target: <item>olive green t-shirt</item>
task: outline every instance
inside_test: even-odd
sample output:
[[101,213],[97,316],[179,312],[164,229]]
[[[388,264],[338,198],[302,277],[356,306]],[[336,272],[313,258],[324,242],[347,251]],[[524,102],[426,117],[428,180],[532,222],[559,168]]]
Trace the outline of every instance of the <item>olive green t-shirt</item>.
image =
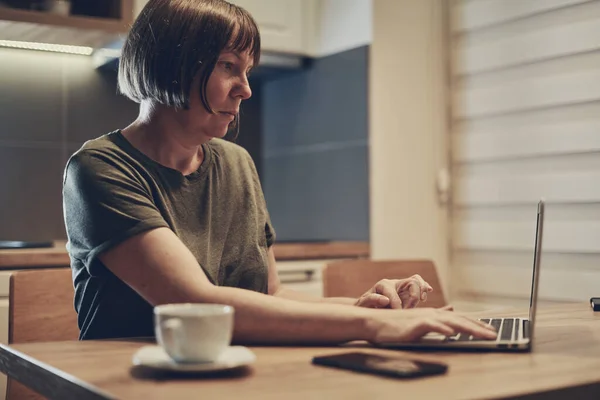
[[152,160],[129,143],[119,130],[85,143],[69,160],[65,170],[63,186],[63,205],[75,291],[75,302],[81,339],[153,336],[153,308],[143,298],[108,270],[99,259],[98,255],[136,234],[156,228],[165,227],[171,229],[193,254],[209,280],[215,285],[235,287],[266,293],[268,289],[267,252],[275,237],[254,163],[246,150],[235,144],[221,139],[213,139],[203,145],[204,159],[199,169],[187,176]]

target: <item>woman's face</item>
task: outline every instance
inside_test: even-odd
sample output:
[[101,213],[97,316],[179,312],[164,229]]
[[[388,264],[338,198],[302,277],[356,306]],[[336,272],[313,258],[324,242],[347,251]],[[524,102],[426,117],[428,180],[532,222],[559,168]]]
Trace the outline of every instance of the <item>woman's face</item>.
[[[216,137],[220,138],[225,136],[229,126],[235,119],[239,111],[241,102],[251,97],[251,91],[248,80],[248,75],[252,67],[252,58],[248,52],[240,53],[233,51],[223,51],[220,55],[216,65],[207,83],[206,91],[208,103],[215,113],[211,114],[204,107],[200,98],[199,90],[192,90],[190,94],[190,107],[186,114],[185,126],[194,132],[194,137],[199,137],[203,141]],[[195,78],[192,88],[199,88],[199,78]]]

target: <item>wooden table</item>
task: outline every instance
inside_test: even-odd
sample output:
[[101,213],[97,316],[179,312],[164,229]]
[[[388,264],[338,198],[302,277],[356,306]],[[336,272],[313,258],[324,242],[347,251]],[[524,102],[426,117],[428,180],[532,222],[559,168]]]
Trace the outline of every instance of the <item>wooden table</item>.
[[94,399],[99,398],[148,399],[212,398],[219,399],[361,399],[468,399],[517,397],[530,399],[545,398],[600,399],[600,313],[593,313],[587,304],[572,304],[540,308],[536,336],[536,347],[532,353],[505,354],[501,353],[409,352],[375,349],[359,345],[361,351],[405,355],[424,360],[442,361],[450,365],[447,375],[405,381],[314,366],[310,363],[312,356],[345,352],[349,348],[339,347],[252,347],[258,358],[252,368],[240,372],[201,377],[185,377],[151,372],[132,366],[131,359],[134,352],[145,343],[141,341],[104,341],[37,343],[7,346],[0,344],[0,369],[12,377],[52,398]]
[[[343,241],[326,242],[306,243],[301,242],[293,243],[275,243],[274,250],[276,257],[279,261],[294,260],[350,258],[368,258],[370,253],[369,242]],[[66,241],[56,241],[53,247],[43,248],[17,249],[0,249],[0,270],[7,269],[42,268],[53,267],[70,267],[70,260],[65,245]]]

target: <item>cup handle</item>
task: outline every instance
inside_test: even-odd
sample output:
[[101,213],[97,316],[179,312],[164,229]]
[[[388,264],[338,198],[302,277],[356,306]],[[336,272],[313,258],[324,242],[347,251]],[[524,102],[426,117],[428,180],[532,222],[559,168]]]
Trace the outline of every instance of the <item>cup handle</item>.
[[167,346],[176,350],[179,357],[182,357],[181,346],[183,338],[181,337],[183,333],[181,329],[182,325],[182,321],[178,318],[171,318],[162,322],[163,332],[163,339],[167,344]]

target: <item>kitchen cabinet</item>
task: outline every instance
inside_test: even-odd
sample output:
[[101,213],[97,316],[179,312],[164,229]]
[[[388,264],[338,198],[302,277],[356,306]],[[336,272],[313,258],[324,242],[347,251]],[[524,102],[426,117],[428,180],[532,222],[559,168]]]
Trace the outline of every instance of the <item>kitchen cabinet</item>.
[[[229,0],[248,10],[256,20],[261,32],[263,52],[301,56],[319,57],[370,43],[371,37],[371,0]],[[122,34],[126,33],[135,17],[137,17],[148,0],[111,0],[110,15],[99,17],[71,15],[5,7],[0,6],[0,40],[75,46],[85,46],[86,55],[95,49],[108,48],[122,40]]]
[[321,57],[370,44],[372,36],[372,0],[229,0],[247,9],[253,16],[259,25],[263,50],[267,52],[286,53],[314,57]]
[[[132,8],[132,0],[113,0],[110,4],[110,14],[100,17],[54,13],[46,11],[12,8],[0,5],[0,40],[72,46],[85,46],[91,49],[101,47],[117,38],[119,34],[126,33],[133,17]],[[20,46],[16,43],[14,47]]]
[[[371,16],[372,0],[228,0],[244,8],[250,12],[257,22],[261,33],[261,43],[263,52],[315,57],[320,57],[371,43]],[[134,0],[134,16],[138,15],[148,0]]]
[[281,284],[288,288],[299,292],[316,296],[323,296],[322,270],[328,262],[334,261],[332,260],[296,260],[292,261],[278,261],[277,266]]
[[300,292],[316,296],[323,296],[323,290],[322,271],[328,263],[349,259],[364,258],[369,258],[370,252],[370,245],[366,242],[339,241],[341,242],[331,241],[333,242],[293,243],[275,243],[274,248],[275,257],[277,261],[277,268],[281,283],[286,287]]
[[[257,22],[261,33],[261,43],[264,51],[295,54],[307,54],[305,33],[308,15],[315,5],[315,0],[228,0],[232,3],[240,6],[250,12]],[[137,17],[148,0],[134,0],[134,17]]]
[[307,47],[306,27],[308,15],[314,2],[313,0],[304,1],[294,0],[231,0],[231,2],[242,7],[252,14],[258,25],[261,33],[261,42],[262,48],[266,51],[300,54],[307,54]]

